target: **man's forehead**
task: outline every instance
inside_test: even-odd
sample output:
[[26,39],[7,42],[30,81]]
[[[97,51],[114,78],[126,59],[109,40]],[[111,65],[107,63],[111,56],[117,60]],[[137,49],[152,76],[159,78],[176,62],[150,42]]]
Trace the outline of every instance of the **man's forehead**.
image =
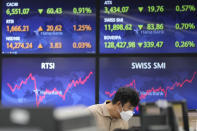
[[129,107],[133,107],[130,102],[126,102],[128,103],[125,103],[125,106]]

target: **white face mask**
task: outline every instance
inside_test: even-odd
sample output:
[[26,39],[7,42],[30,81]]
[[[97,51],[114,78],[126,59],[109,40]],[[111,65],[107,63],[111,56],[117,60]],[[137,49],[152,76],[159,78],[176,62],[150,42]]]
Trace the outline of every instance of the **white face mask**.
[[123,111],[123,107],[122,110],[120,113],[121,119],[125,120],[126,121],[127,121],[133,116],[134,112],[132,111]]

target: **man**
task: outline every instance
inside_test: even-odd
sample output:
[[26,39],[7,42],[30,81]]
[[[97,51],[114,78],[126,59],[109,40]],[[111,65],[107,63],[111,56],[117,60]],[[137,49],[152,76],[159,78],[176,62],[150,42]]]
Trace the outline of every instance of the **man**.
[[138,105],[139,101],[139,97],[138,93],[133,89],[128,87],[126,88],[119,88],[119,89],[116,93],[112,101],[107,101],[103,104],[99,104],[91,106],[87,109],[91,112],[92,112],[96,119],[97,123],[97,124],[102,131],[112,131],[115,129],[128,129],[128,120],[132,117],[134,112],[133,113],[134,108]]

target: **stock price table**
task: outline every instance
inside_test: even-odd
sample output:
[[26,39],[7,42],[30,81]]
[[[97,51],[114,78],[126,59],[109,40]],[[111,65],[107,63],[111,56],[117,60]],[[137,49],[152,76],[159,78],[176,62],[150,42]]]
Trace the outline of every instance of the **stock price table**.
[[85,0],[81,1],[73,0],[71,2],[60,0],[57,1],[51,0],[50,1],[46,0],[38,1],[40,0],[19,0],[13,0],[9,1],[7,0],[3,0],[3,5],[2,38],[2,53],[5,54],[57,54],[82,53],[95,53],[95,29],[96,17],[95,0]]
[[197,4],[196,0],[166,0],[162,1],[154,0],[131,0],[118,0],[114,1],[110,0],[102,0],[100,3],[101,7],[100,14],[100,52],[103,53],[197,53],[196,43],[197,45],[197,28],[196,30],[197,22]]

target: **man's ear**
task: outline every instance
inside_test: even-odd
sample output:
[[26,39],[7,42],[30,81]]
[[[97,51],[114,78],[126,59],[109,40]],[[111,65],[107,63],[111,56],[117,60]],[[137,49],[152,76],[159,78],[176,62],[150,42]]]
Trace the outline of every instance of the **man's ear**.
[[121,106],[121,102],[119,100],[116,104],[117,106]]

